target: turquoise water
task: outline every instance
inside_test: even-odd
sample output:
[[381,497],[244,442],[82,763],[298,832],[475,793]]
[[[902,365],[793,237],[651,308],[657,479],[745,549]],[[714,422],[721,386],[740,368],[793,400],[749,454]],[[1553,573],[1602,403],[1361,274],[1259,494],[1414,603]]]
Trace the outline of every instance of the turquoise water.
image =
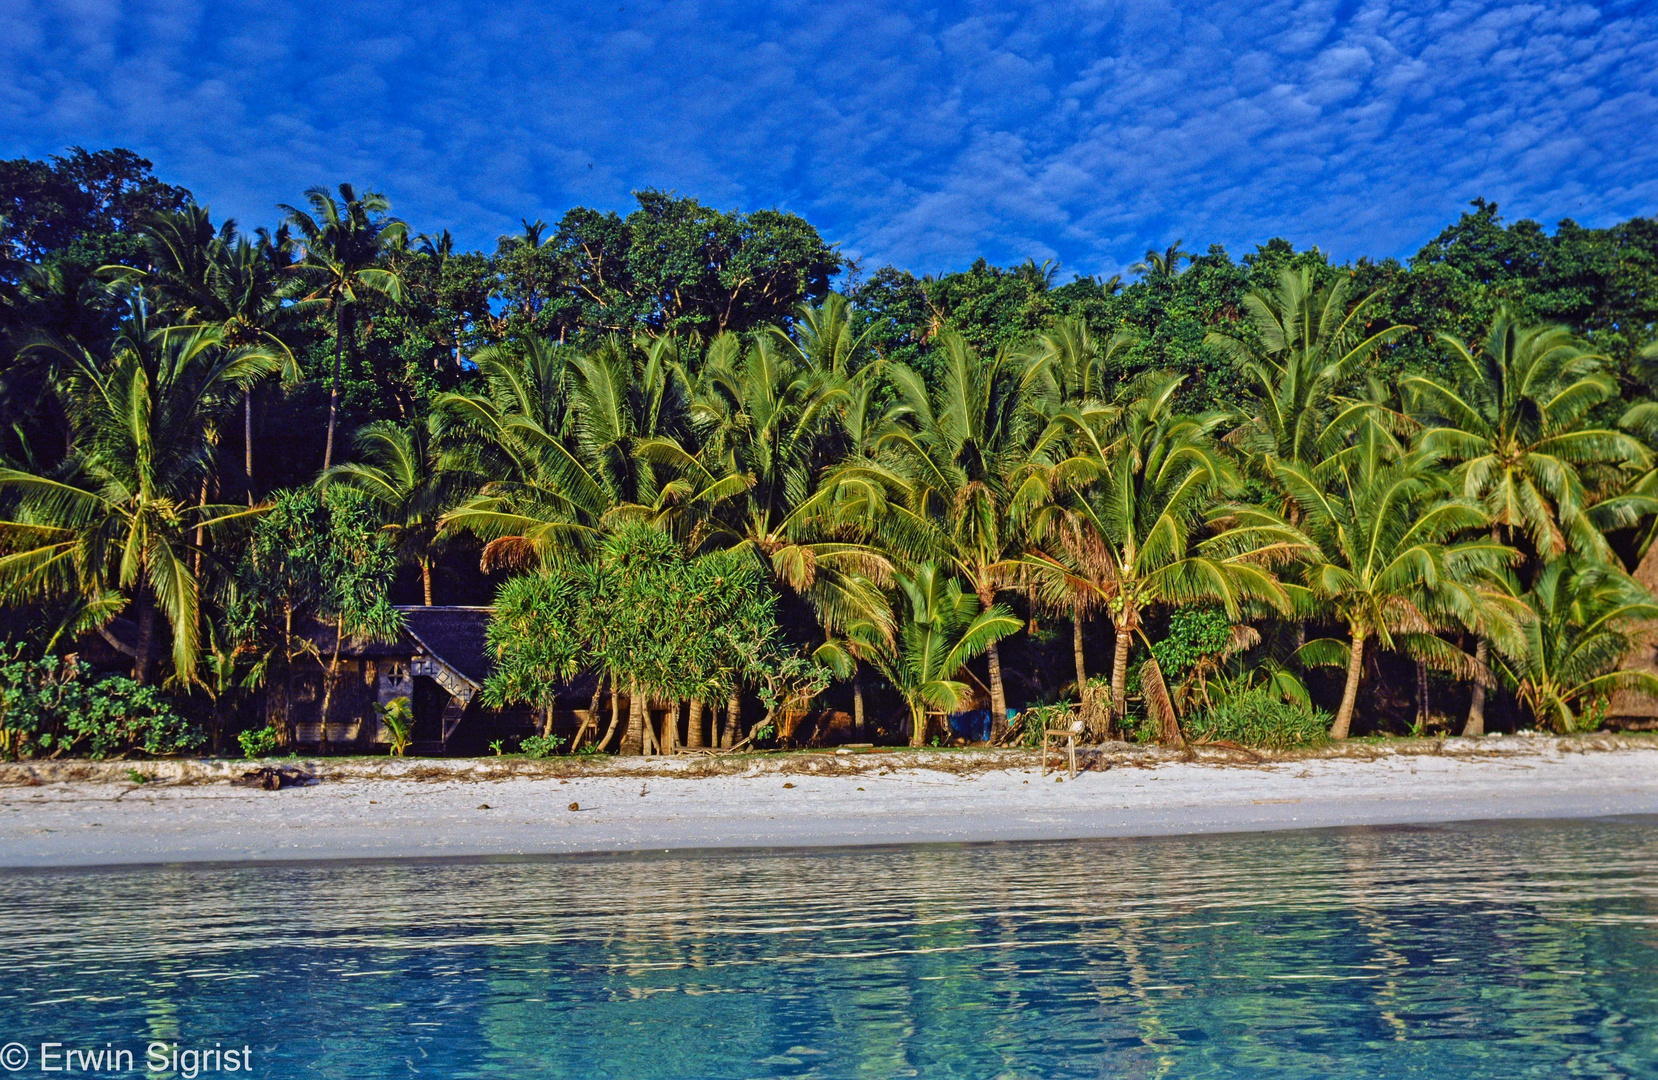
[[140,1076],[149,1044],[250,1049],[256,1077],[1148,1077],[1658,1077],[1658,820],[1611,821],[1337,830],[1157,840],[447,862],[188,867],[0,873],[0,1041],[23,1043],[33,1057],[20,1075],[39,1075],[39,1043],[131,1050]]

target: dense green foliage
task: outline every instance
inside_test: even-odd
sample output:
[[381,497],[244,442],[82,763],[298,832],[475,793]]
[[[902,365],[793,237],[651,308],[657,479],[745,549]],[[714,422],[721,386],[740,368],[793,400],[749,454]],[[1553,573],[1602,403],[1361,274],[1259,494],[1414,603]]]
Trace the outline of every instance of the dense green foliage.
[[203,735],[174,711],[168,699],[155,689],[119,676],[98,678],[74,656],[26,659],[19,644],[9,649],[0,665],[0,755],[11,758],[81,754],[96,759],[132,753],[154,756],[186,752],[203,744]]
[[[626,215],[579,207],[501,239],[493,251],[457,251],[447,232],[419,235],[374,191],[312,189],[273,232],[220,224],[128,151],[0,164],[0,594],[8,635],[64,652],[89,639],[114,649],[133,678],[226,710],[245,708],[315,646],[298,627],[317,620],[346,635],[394,633],[397,602],[497,602],[489,700],[551,709],[557,685],[594,676],[636,701],[760,702],[768,712],[874,703],[882,738],[920,738],[934,714],[987,705],[1000,735],[1005,712],[1111,675],[1089,706],[1119,723],[1142,712],[1169,742],[1244,699],[1331,706],[1334,733],[1401,725],[1399,714],[1358,694],[1415,664],[1420,722],[1432,668],[1479,732],[1487,693],[1501,722],[1576,728],[1613,691],[1658,689],[1625,658],[1645,645],[1651,597],[1627,572],[1646,551],[1658,508],[1649,402],[1658,319],[1658,223],[1641,218],[1604,229],[1505,221],[1483,200],[1409,259],[1336,263],[1275,238],[1238,258],[1219,248],[1152,252],[1123,279],[1056,282],[1056,267],[1029,263],[918,278],[896,267],[855,270],[806,221],[778,210],[726,211],[652,190]],[[1047,648],[1054,618],[1070,623],[1073,655],[1061,662]]]
[[1187,739],[1196,742],[1229,742],[1244,746],[1283,749],[1317,746],[1325,742],[1332,718],[1327,712],[1293,701],[1285,701],[1263,686],[1226,698],[1209,707],[1193,711],[1182,718],[1182,727]]

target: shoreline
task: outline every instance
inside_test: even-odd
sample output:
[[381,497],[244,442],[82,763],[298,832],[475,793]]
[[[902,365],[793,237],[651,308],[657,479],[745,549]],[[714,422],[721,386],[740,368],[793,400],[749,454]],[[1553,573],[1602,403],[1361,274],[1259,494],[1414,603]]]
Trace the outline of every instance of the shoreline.
[[247,762],[208,762],[218,781],[180,768],[178,780],[136,784],[91,776],[169,763],[25,763],[0,769],[0,868],[32,868],[379,859],[465,858],[705,849],[797,848],[1143,837],[1352,826],[1406,826],[1482,820],[1555,819],[1658,814],[1658,740],[1604,735],[1598,738],[1446,740],[1413,752],[1282,755],[1256,762],[1128,747],[1109,748],[1073,780],[1039,775],[1035,752],[762,755],[744,759],[666,759],[581,764],[595,767],[559,775],[572,758],[490,765],[491,759],[446,763],[376,759],[318,762],[324,780],[311,786],[264,792],[224,782],[249,767]]

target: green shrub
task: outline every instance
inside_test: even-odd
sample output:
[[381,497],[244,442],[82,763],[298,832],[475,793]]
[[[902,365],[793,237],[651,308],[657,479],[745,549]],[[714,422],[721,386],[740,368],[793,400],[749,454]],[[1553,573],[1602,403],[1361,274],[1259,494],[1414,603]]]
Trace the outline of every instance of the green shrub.
[[82,753],[94,759],[134,752],[155,756],[187,752],[201,745],[205,738],[195,727],[175,712],[169,699],[155,688],[118,676],[95,681],[74,656],[24,660],[20,646],[0,654],[0,752],[14,758]]
[[262,729],[245,731],[238,734],[237,738],[246,759],[262,758],[271,754],[277,746],[277,730],[268,726]]
[[1332,717],[1322,710],[1299,703],[1283,701],[1269,687],[1261,686],[1233,696],[1208,709],[1197,710],[1182,719],[1181,724],[1185,737],[1192,742],[1230,741],[1241,745],[1276,749],[1315,746],[1325,742]]
[[184,753],[199,747],[204,741],[204,736],[174,711],[169,700],[154,687],[141,685],[128,677],[109,677],[87,687],[77,707],[62,717],[64,729],[70,750],[82,750],[94,759],[135,751],[154,756]]
[[1232,641],[1232,623],[1223,610],[1207,607],[1184,607],[1176,610],[1170,615],[1167,635],[1151,647],[1167,682],[1172,686],[1205,659],[1222,654]]
[[531,735],[523,738],[520,742],[520,751],[528,757],[537,759],[549,757],[554,754],[565,741],[563,737],[554,735]]

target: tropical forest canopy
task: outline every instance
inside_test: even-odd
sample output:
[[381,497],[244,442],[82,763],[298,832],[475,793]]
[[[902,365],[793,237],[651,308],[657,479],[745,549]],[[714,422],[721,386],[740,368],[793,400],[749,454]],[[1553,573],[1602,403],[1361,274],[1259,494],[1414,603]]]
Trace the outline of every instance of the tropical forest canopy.
[[[1658,611],[1631,575],[1653,528],[1653,340],[1658,337],[1658,220],[1639,218],[1603,229],[1507,220],[1480,200],[1410,257],[1339,262],[1274,238],[1245,253],[1175,243],[1108,281],[1029,262],[928,276],[853,263],[797,214],[715,209],[666,191],[639,191],[628,214],[574,207],[555,222],[528,221],[489,251],[458,251],[441,222],[402,222],[383,195],[346,185],[299,194],[262,223],[219,220],[129,150],[73,151],[47,161],[0,161],[0,592],[8,636],[42,658],[96,634],[130,657],[129,677],[221,713],[259,693],[292,615],[384,626],[394,603],[492,603],[503,585],[519,618],[596,627],[545,667],[497,624],[506,700],[541,706],[536,684],[591,668],[634,682],[600,626],[567,603],[617,577],[618,543],[640,527],[670,538],[683,568],[638,579],[682,599],[718,553],[757,577],[728,603],[753,605],[766,642],[739,663],[710,644],[651,692],[753,694],[780,680],[837,708],[865,702],[917,742],[939,714],[987,703],[998,738],[1009,710],[1072,697],[1149,736],[1177,740],[1249,695],[1330,716],[1335,734],[1425,724],[1436,713],[1567,730],[1597,721],[1617,691],[1658,689],[1625,663]],[[284,562],[282,530],[308,515],[332,523],[296,532],[318,549]]]

